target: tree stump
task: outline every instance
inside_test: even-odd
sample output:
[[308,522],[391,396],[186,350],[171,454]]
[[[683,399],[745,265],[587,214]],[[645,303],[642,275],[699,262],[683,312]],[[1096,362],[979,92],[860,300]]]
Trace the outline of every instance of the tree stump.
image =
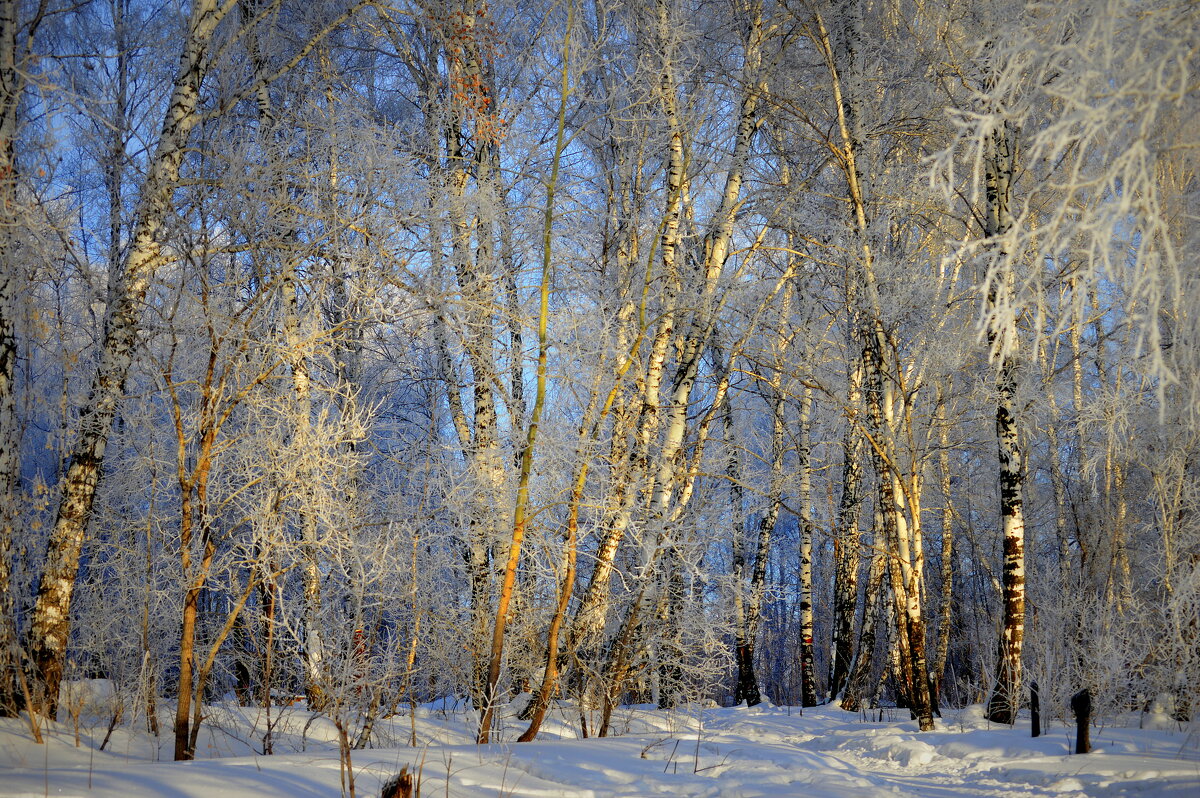
[[1089,753],[1091,749],[1089,736],[1090,718],[1092,710],[1092,702],[1089,690],[1085,688],[1074,695],[1070,702],[1072,710],[1076,717],[1077,731],[1076,754],[1082,754]]
[[412,775],[408,772],[407,767],[401,769],[400,773],[384,784],[381,793],[381,798],[412,798],[413,794]]

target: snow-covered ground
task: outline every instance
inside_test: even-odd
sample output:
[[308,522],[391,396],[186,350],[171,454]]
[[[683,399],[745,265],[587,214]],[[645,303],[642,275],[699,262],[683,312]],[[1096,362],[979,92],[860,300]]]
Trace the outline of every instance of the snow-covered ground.
[[[538,743],[477,746],[470,742],[471,714],[443,706],[419,708],[416,721],[417,747],[408,746],[413,720],[406,714],[383,723],[376,736],[376,747],[352,751],[357,795],[378,796],[381,783],[406,765],[420,773],[422,796],[598,797],[603,796],[710,796],[714,798],[892,796],[1169,796],[1200,798],[1200,725],[1182,726],[1160,716],[1132,716],[1092,729],[1093,754],[1073,756],[1073,730],[1055,722],[1042,738],[1031,739],[1028,719],[1011,728],[988,724],[978,706],[946,713],[934,732],[920,733],[904,712],[866,718],[826,706],[801,712],[783,707],[691,708],[667,712],[644,707],[622,709],[615,718],[619,737],[579,740],[565,713],[550,719]],[[35,745],[26,726],[15,720],[0,720],[0,796],[78,795],[124,798],[135,796],[337,796],[343,791],[334,725],[297,707],[276,710],[275,755],[260,755],[265,720],[257,710],[229,705],[212,707],[200,738],[198,762],[170,763],[172,741],[123,726],[115,730],[104,752],[97,751],[108,724],[98,716],[83,720],[78,748],[71,720],[45,729],[47,745]],[[510,714],[502,720],[502,739],[514,739],[522,726]]]

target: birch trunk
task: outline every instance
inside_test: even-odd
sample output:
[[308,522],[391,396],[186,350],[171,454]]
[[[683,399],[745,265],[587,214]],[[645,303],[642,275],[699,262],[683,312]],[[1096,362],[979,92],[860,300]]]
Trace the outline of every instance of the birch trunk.
[[[852,712],[865,708],[864,703],[872,669],[877,638],[878,617],[882,611],[881,596],[887,554],[877,545],[873,549],[865,587],[863,616],[856,653],[849,669],[846,684],[840,703],[842,709]],[[881,522],[876,521],[876,544],[883,544]]]
[[1003,544],[1002,598],[1003,616],[995,684],[988,703],[987,716],[994,723],[1015,724],[1020,697],[1025,612],[1023,483],[1024,473],[1017,418],[1017,339],[1016,318],[1012,309],[1012,283],[1014,279],[1001,238],[1012,226],[1010,203],[1014,164],[1012,133],[1007,124],[1003,123],[989,136],[986,169],[987,210],[985,236],[997,240],[999,272],[991,278],[988,291],[988,343],[997,368],[996,379],[997,402],[995,415],[1000,491],[1000,515]]
[[[860,560],[859,516],[861,504],[861,488],[862,434],[857,424],[847,423],[842,442],[843,463],[841,482],[841,492],[835,525],[835,564],[833,638],[831,652],[831,671],[829,693],[833,700],[837,700],[846,685],[854,655],[854,627],[858,597],[858,575]],[[856,356],[852,361],[848,376],[847,404],[848,414],[855,414],[861,406],[862,360]],[[856,336],[851,336],[851,346],[856,340]]]
[[812,556],[814,524],[811,515],[812,498],[811,493],[812,479],[810,430],[813,399],[812,388],[807,386],[803,390],[800,409],[800,425],[798,449],[800,479],[797,500],[800,506],[800,626],[801,648],[801,691],[802,707],[812,707],[817,705],[814,650],[813,646],[814,622]]
[[66,659],[71,601],[83,542],[101,474],[107,440],[137,341],[141,305],[153,276],[163,259],[159,234],[169,212],[189,134],[198,122],[199,90],[207,64],[207,48],[216,27],[230,6],[211,0],[196,0],[192,6],[187,33],[157,146],[143,190],[127,254],[108,306],[99,356],[87,402],[81,410],[77,436],[68,459],[61,495],[30,623],[29,646],[45,712],[53,718]]
[[[577,464],[568,505],[566,529],[567,552],[564,575],[557,612],[548,633],[547,664],[542,686],[530,716],[530,726],[518,741],[530,741],[535,738],[545,714],[559,669],[559,627],[565,618],[574,586],[578,533],[578,518],[591,463],[588,448],[599,436],[604,421],[612,411],[622,389],[622,382],[637,357],[643,336],[638,335],[622,362],[615,370],[613,383],[603,404],[596,414],[596,408],[599,397],[601,371],[597,371],[589,405],[580,428],[580,444],[577,450]],[[599,629],[582,629],[582,608],[574,617],[568,629],[568,648],[576,658],[580,659],[578,635],[582,632],[589,633],[589,639],[598,633]],[[617,542],[613,541],[612,550],[607,552],[607,566],[610,572]],[[646,306],[644,295],[640,315],[644,318]],[[596,599],[591,610],[593,614],[601,603]],[[589,586],[589,596],[596,584],[594,580]],[[603,615],[592,623],[603,624]]]
[[[634,443],[625,477],[614,488],[614,508],[606,517],[606,533],[599,548],[590,581],[575,618],[571,637],[574,644],[584,644],[598,636],[607,616],[609,586],[618,548],[631,524],[637,496],[650,471],[650,448],[659,430],[661,403],[660,394],[666,359],[675,328],[675,304],[679,289],[678,253],[683,203],[686,187],[683,135],[677,107],[674,66],[667,50],[667,10],[665,2],[659,2],[655,40],[664,56],[663,68],[657,80],[657,97],[669,132],[665,187],[665,205],[659,241],[660,275],[663,298],[651,343],[641,389],[641,403]],[[645,290],[649,291],[650,277],[648,265]]]
[[[700,359],[704,354],[716,320],[716,294],[717,284],[727,259],[738,208],[744,171],[755,127],[755,117],[760,94],[759,87],[763,30],[761,2],[749,4],[742,68],[742,88],[731,159],[726,175],[720,205],[714,210],[704,242],[704,253],[699,276],[701,293],[684,339],[672,384],[663,440],[650,503],[649,536],[656,548],[666,540],[668,512],[679,476],[680,454],[687,428],[688,408],[699,370]],[[678,115],[674,105],[675,86],[668,71],[664,71],[661,95],[670,99],[668,115],[677,136]],[[672,545],[668,550],[667,577],[669,587],[676,584],[677,578],[671,566],[680,556]],[[668,589],[668,616],[677,613],[681,592],[677,589]],[[659,27],[665,43],[668,17],[665,3],[659,3]],[[664,696],[670,701],[669,684]]]
[[[839,140],[833,144],[843,173],[852,212],[852,227],[861,253],[857,259],[857,289],[861,289],[863,310],[856,322],[863,347],[863,382],[868,391],[869,425],[880,484],[879,511],[883,513],[893,585],[904,609],[896,615],[902,647],[909,655],[902,664],[912,691],[914,713],[922,731],[933,728],[927,669],[921,601],[922,563],[918,500],[919,480],[915,475],[908,486],[908,510],[913,513],[911,525],[906,517],[904,480],[895,443],[897,425],[895,390],[903,373],[883,322],[882,303],[876,278],[874,254],[870,243],[866,190],[860,165],[862,159],[858,86],[862,71],[857,55],[861,41],[860,8],[849,1],[842,6],[844,31],[837,54],[820,13],[815,15],[815,43],[822,50],[830,76]],[[844,80],[848,80],[851,90],[848,94]]]
[[[640,407],[633,446],[625,468],[613,488],[613,499],[604,524],[606,531],[595,556],[596,561],[586,590],[573,621],[571,638],[573,651],[578,644],[586,650],[602,629],[608,613],[609,589],[617,552],[631,524],[638,490],[644,483],[649,466],[650,448],[659,428],[660,392],[666,357],[674,329],[673,292],[669,290],[651,341],[645,373],[641,381]],[[676,147],[673,138],[671,152],[672,164],[668,171],[668,213],[662,236],[663,272],[669,287],[676,282],[674,254],[678,239],[678,203],[681,196],[682,164],[682,146]],[[678,170],[674,165],[678,157]]]
[[893,444],[892,432],[897,427],[892,383],[881,379],[882,415],[878,426],[884,446],[879,465],[885,512],[888,522],[884,527],[893,534],[890,561],[899,577],[900,588],[897,592],[897,623],[902,652],[906,654],[902,664],[912,711],[922,731],[933,730],[933,707],[925,648],[925,628],[922,597],[923,573],[923,550],[919,500],[920,492],[919,474],[914,473],[907,486],[903,482],[896,448]]
[[[862,409],[863,362],[861,356],[852,356],[848,361],[847,377],[846,414],[849,420],[843,436],[841,490],[834,528],[835,564],[834,599],[829,692],[831,700],[838,700],[846,685],[854,655],[854,623],[857,609],[859,568],[861,555],[859,521],[862,498],[862,476],[863,438],[861,428],[852,420]],[[839,86],[838,60],[844,71],[852,72],[857,69],[858,12],[847,4],[843,8],[845,29],[838,52],[834,53],[827,34],[824,38],[833,84]],[[848,321],[846,334],[847,350],[865,356],[865,344],[859,338],[859,277],[855,268],[849,264],[844,271],[845,309]],[[838,96],[839,112],[845,117],[843,144],[845,150],[852,158],[858,149],[858,109],[853,103],[843,103]],[[857,185],[857,162],[853,181]],[[842,163],[844,170],[851,164]]]
[[449,72],[451,119],[444,130],[452,264],[461,295],[461,307],[465,324],[463,343],[472,374],[473,411],[470,442],[465,459],[474,483],[468,511],[470,522],[466,547],[471,591],[472,696],[483,712],[488,689],[489,629],[492,625],[491,594],[493,547],[499,543],[499,520],[494,499],[504,493],[505,468],[500,449],[497,410],[494,389],[496,367],[493,346],[493,313],[496,301],[492,231],[479,229],[477,214],[472,213],[468,189],[472,181],[471,165],[479,163],[468,155],[467,140],[471,138],[481,153],[490,145],[486,135],[468,130],[472,106],[481,104],[487,90],[482,80],[484,65],[480,50],[478,19],[482,18],[483,8],[474,0],[462,0],[451,11],[452,28],[442,32],[446,45],[444,54]]
[[[852,210],[852,223],[862,249],[861,264],[850,264],[846,270],[846,296],[848,319],[848,341],[860,348],[861,358],[855,361],[848,375],[847,405],[849,414],[857,414],[861,392],[869,370],[879,365],[870,361],[871,348],[865,337],[874,334],[862,318],[864,311],[859,307],[862,281],[871,272],[869,265],[872,255],[866,239],[867,221],[860,171],[860,112],[855,93],[843,93],[843,76],[848,75],[852,81],[861,70],[858,55],[861,36],[861,11],[855,3],[846,0],[838,6],[841,17],[842,30],[836,53],[828,31],[820,17],[816,16],[818,44],[823,51],[829,72],[840,137],[839,164],[844,174]],[[838,563],[836,568],[834,638],[831,692],[835,696],[844,687],[838,676],[840,667],[845,667],[848,679],[850,669],[859,554],[858,509],[860,501],[862,430],[852,416],[843,443],[843,477],[837,524]],[[853,710],[860,700],[865,687],[843,696],[843,707]],[[853,659],[860,669],[865,628],[860,634],[859,655]],[[876,541],[881,541],[882,527],[878,524]]]

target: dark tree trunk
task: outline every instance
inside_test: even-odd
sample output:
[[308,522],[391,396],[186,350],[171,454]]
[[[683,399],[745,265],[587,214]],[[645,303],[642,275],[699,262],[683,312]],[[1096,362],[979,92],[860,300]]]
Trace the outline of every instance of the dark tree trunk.
[[1085,688],[1074,695],[1071,700],[1071,708],[1076,717],[1077,731],[1076,754],[1085,754],[1091,751],[1089,730],[1092,707],[1092,702],[1089,690]]
[[[1017,415],[1017,338],[1016,319],[1000,316],[1003,305],[1012,303],[1014,275],[1010,266],[1002,261],[1007,255],[1000,244],[995,244],[1003,268],[989,282],[987,293],[988,311],[996,315],[989,319],[988,332],[989,347],[998,367],[996,379],[997,401],[995,416],[1000,490],[1000,513],[1004,554],[1002,580],[1003,624],[999,645],[996,682],[988,704],[987,717],[995,723],[1015,723],[1020,694],[1025,613],[1024,524],[1022,491],[1024,476]],[[1006,124],[995,130],[989,140],[986,190],[988,203],[984,234],[990,238],[1002,236],[1013,224],[1010,207],[1012,178],[1015,167],[1012,130]]]
[[3,229],[0,239],[0,716],[15,716],[20,702],[16,669],[21,666],[14,611],[11,578],[12,545],[17,503],[17,482],[20,469],[20,441],[16,414],[15,369],[18,354],[15,319],[20,291],[18,284],[18,250],[15,233],[19,224],[17,205],[15,147],[18,106],[24,87],[17,61],[17,2],[5,0],[0,5],[0,225]]
[[753,706],[761,702],[761,695],[758,688],[753,668],[753,645],[748,643],[737,646],[736,654],[738,674],[735,695],[735,701],[739,704],[744,701],[749,706]]
[[1038,683],[1035,680],[1031,685],[1030,705],[1032,725],[1031,736],[1035,738],[1041,736],[1041,720],[1040,703]]

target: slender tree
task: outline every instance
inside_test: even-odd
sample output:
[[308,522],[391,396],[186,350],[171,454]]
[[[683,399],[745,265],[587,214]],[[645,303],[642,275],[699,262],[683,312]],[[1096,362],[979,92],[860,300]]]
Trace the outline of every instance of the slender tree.
[[109,432],[133,357],[139,326],[140,307],[154,274],[163,261],[161,233],[170,210],[173,191],[178,183],[187,140],[201,118],[197,109],[213,34],[228,10],[212,0],[198,0],[192,5],[178,68],[150,170],[143,187],[131,240],[107,306],[103,340],[87,403],[81,411],[77,437],[70,454],[29,631],[29,647],[36,671],[44,711],[53,717],[57,705],[59,684],[63,676],[69,632],[70,607],[81,551],[102,469]]
[[[989,320],[988,343],[997,362],[995,427],[998,443],[1000,514],[1004,554],[1002,577],[1003,617],[996,680],[988,705],[988,717],[996,723],[1015,723],[1020,694],[1025,617],[1025,528],[1022,493],[1024,470],[1017,417],[1017,339],[1015,310],[1011,307],[1013,274],[1006,265],[993,278],[988,290]],[[1014,168],[1013,133],[1006,122],[1001,122],[992,133],[989,144],[986,183],[987,212],[984,234],[1002,248],[1001,240],[1012,226],[1011,205]]]
[[[529,496],[533,457],[547,390],[548,330],[553,230],[555,214],[555,200],[562,158],[566,145],[566,110],[571,91],[571,38],[573,34],[575,6],[572,1],[568,6],[561,61],[561,80],[555,146],[550,176],[547,182],[542,241],[543,251],[539,288],[538,351],[535,396],[520,464],[520,471],[512,534],[495,617],[484,705],[477,741],[484,744],[489,741],[496,694],[504,650],[504,638],[529,512]],[[566,572],[573,582],[573,541],[568,540],[568,560]],[[548,654],[548,662],[558,656],[552,649]]]

